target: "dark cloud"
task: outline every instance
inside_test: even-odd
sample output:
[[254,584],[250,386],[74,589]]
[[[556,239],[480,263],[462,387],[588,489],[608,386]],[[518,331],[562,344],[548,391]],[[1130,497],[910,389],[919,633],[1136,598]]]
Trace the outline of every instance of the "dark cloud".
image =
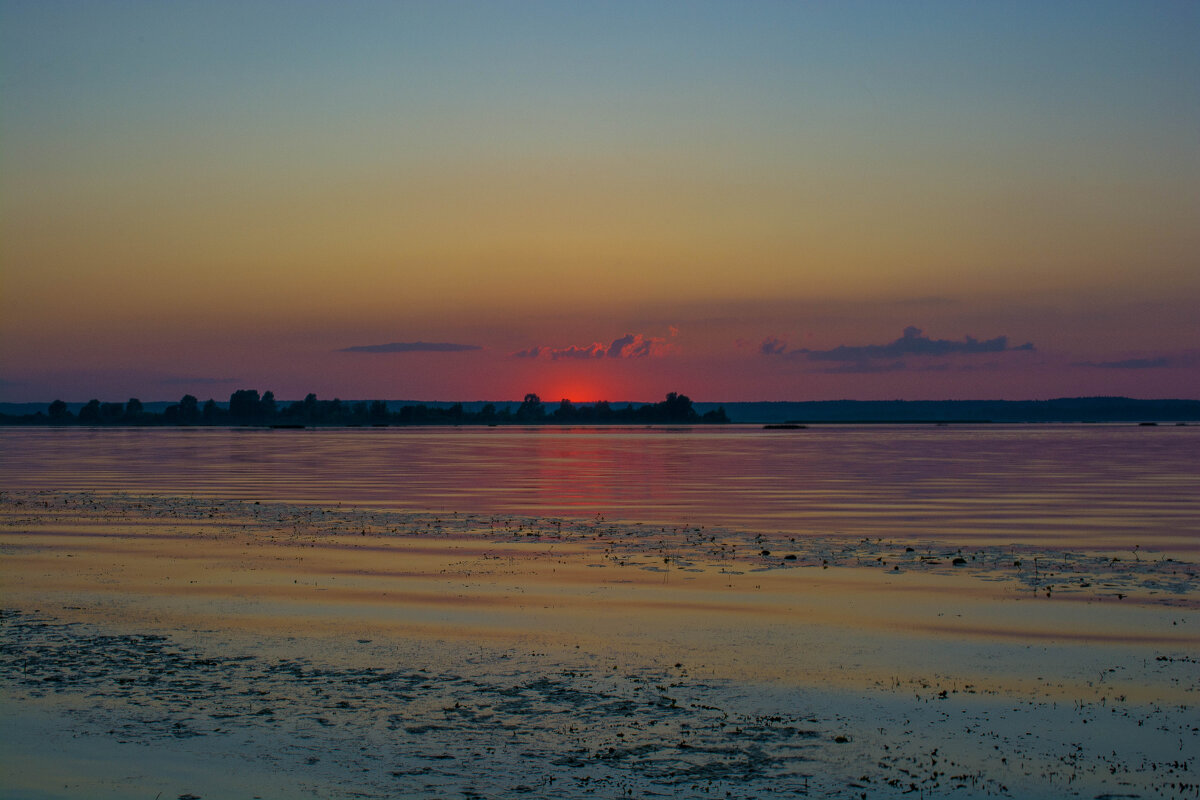
[[787,348],[787,343],[783,340],[777,337],[769,336],[760,344],[760,352],[765,355],[779,355],[786,354]]
[[810,360],[856,362],[912,355],[921,356],[943,356],[957,354],[995,353],[1010,350],[1034,350],[1033,344],[1029,343],[1016,347],[1009,347],[1007,337],[1002,335],[988,340],[980,340],[967,336],[961,341],[929,338],[923,335],[922,330],[914,326],[905,327],[901,337],[888,344],[859,346],[843,345],[827,350],[802,350]]
[[606,354],[610,358],[641,358],[650,356],[655,354],[655,347],[666,346],[666,340],[662,338],[644,336],[640,334],[628,334],[612,342]]
[[905,357],[941,357],[965,354],[986,354],[1010,351],[1031,351],[1035,349],[1032,342],[1010,347],[1007,335],[981,341],[968,335],[962,340],[933,339],[923,335],[922,330],[914,326],[905,328],[901,337],[887,344],[869,345],[842,345],[826,350],[813,350],[804,348],[789,350],[785,342],[775,337],[767,337],[759,347],[762,354],[806,358],[811,361],[840,363],[847,366],[826,370],[836,372],[866,372],[893,371],[910,368],[901,359]]
[[545,346],[536,346],[511,354],[518,358],[545,358],[553,360],[568,359],[594,359],[607,358],[630,359],[664,355],[670,350],[671,346],[666,338],[649,336],[642,334],[627,334],[606,345],[599,342],[586,345],[576,345],[560,348]]
[[418,341],[414,342],[397,342],[382,344],[353,346],[341,349],[337,352],[382,353],[431,352],[456,352],[480,350],[483,348],[479,345],[442,342],[429,342]]

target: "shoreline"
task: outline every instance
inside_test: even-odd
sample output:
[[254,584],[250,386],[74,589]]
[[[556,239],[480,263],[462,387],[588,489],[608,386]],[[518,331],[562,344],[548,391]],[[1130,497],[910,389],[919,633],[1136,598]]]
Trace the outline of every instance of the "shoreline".
[[[0,497],[0,551],[4,573],[3,670],[5,729],[30,735],[5,742],[5,780],[29,797],[164,795],[361,797],[499,795],[761,796],[773,792],[818,796],[1047,797],[1150,792],[1186,797],[1200,737],[1193,727],[1200,646],[1196,565],[1185,562],[1039,551],[1037,584],[1005,548],[967,550],[917,542],[835,539],[777,542],[734,531],[618,525],[606,521],[405,512],[113,493],[4,492]],[[62,789],[37,772],[49,744],[65,747],[75,772]],[[240,788],[220,773],[232,762],[249,776]],[[256,785],[281,769],[288,787]]]
[[[62,508],[77,527],[149,526],[168,519],[175,528],[235,525],[265,533],[274,542],[331,544],[339,537],[378,536],[386,540],[457,538],[491,544],[570,545],[603,552],[605,565],[631,566],[654,573],[720,570],[730,575],[808,568],[856,568],[900,574],[959,575],[1023,587],[1032,597],[1051,589],[1053,599],[1092,602],[1127,600],[1200,608],[1200,563],[1169,551],[1101,547],[1086,552],[1026,544],[994,544],[966,538],[958,543],[932,538],[881,538],[819,534],[803,536],[752,532],[716,526],[668,525],[612,521],[603,516],[560,517],[421,510],[406,511],[367,505],[262,501],[205,496],[113,491],[66,491],[0,490],[0,525],[11,527],[24,517],[39,524]],[[359,550],[364,543],[349,538]]]

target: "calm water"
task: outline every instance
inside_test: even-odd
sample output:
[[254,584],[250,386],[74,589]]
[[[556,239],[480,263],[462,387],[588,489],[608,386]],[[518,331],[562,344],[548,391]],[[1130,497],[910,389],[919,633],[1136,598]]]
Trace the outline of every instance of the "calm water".
[[0,489],[99,490],[218,496],[257,500],[352,504],[402,509],[586,517],[675,525],[723,526],[772,533],[942,539],[959,542],[1024,543],[1079,548],[1165,550],[1182,554],[1200,550],[1200,426],[1147,428],[1124,426],[843,426],[772,432],[749,426],[691,429],[438,428],[317,430],[197,429],[0,429]]

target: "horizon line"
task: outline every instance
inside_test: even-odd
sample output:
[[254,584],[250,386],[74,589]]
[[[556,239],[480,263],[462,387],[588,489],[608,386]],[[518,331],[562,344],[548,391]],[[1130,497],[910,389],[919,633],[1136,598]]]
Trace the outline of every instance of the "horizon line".
[[[1101,400],[1144,402],[1200,402],[1200,397],[1134,397],[1126,395],[1067,395],[1044,398],[1005,399],[999,398],[981,398],[959,399],[948,398],[930,399],[915,399],[899,398],[866,400],[847,397],[831,399],[745,400],[701,400],[677,391],[694,403],[715,404],[792,404],[815,403],[1041,403],[1062,401]],[[372,402],[426,404],[431,403],[447,404],[464,403],[508,403],[521,404],[524,399],[430,399],[342,398],[336,397],[316,398],[322,402],[337,400],[342,403]],[[570,398],[549,398],[538,396],[542,403],[558,403],[565,399],[575,404],[590,405],[602,402],[613,404],[642,403],[655,403],[661,401],[620,399],[577,400]],[[52,400],[32,400],[28,401],[0,400],[0,405],[11,406],[48,405],[62,398]],[[100,402],[127,402],[131,399],[137,399],[144,404],[176,404],[180,399],[141,400],[131,396],[123,400],[100,400]],[[96,397],[86,400],[63,400],[69,405],[85,405]],[[277,403],[303,402],[303,398],[292,399],[275,397]],[[218,403],[228,404],[229,399],[220,400],[214,396],[201,401],[213,400]]]

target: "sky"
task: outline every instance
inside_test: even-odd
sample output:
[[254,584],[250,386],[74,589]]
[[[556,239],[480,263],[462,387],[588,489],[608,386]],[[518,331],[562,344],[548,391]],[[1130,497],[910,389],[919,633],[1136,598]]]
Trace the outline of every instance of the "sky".
[[655,400],[674,390],[704,401],[855,399],[1030,399],[1100,395],[1200,398],[1200,3],[1186,2],[479,2],[0,2],[0,401],[226,398],[237,388],[271,389],[280,398],[456,400],[502,399]]

